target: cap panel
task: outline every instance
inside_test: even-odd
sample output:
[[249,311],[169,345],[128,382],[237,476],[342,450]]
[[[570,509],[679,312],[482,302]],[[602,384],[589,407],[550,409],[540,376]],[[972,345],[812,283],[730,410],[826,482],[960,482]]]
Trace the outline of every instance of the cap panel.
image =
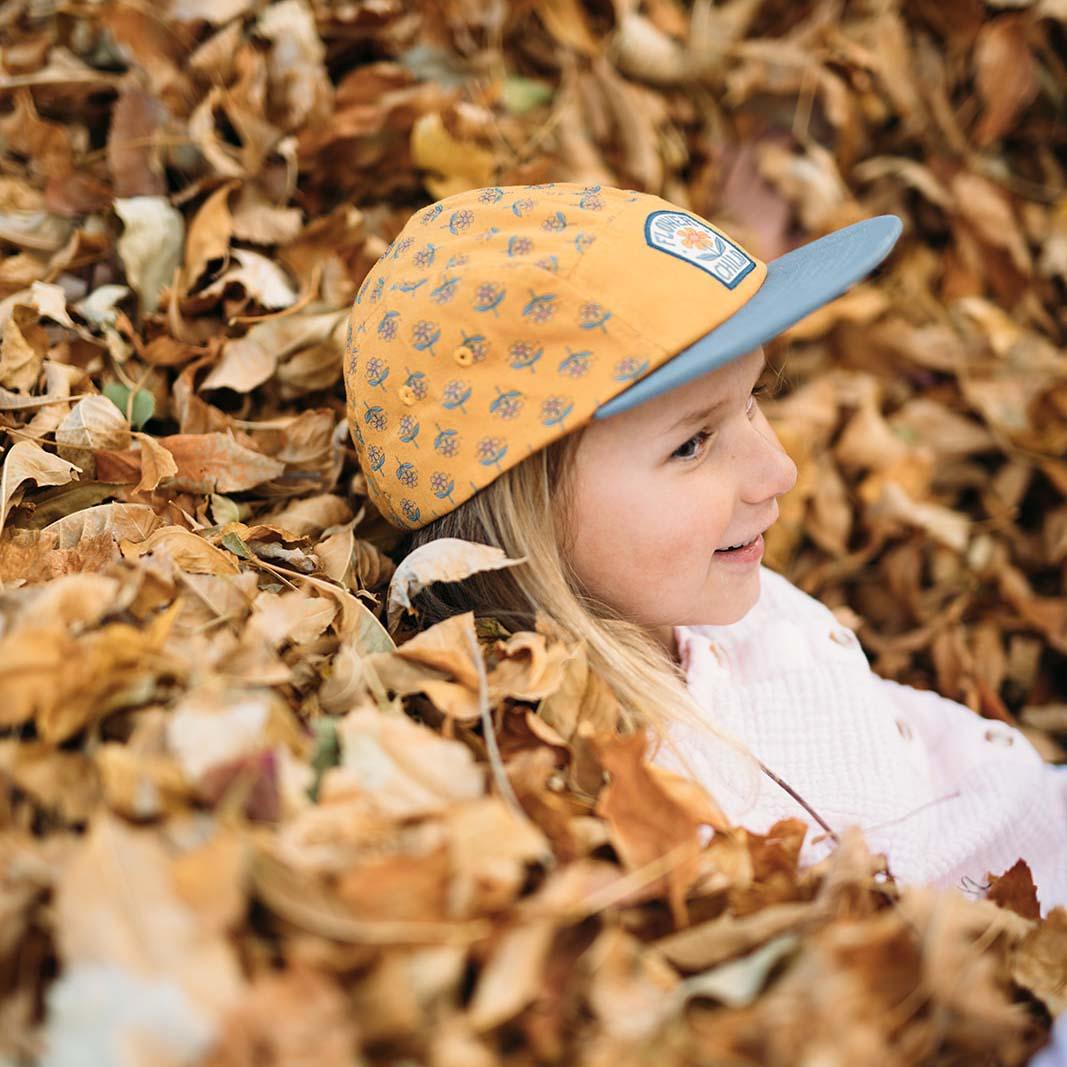
[[657,197],[638,195],[598,237],[596,244],[574,269],[573,281],[590,292],[611,293],[614,301],[642,331],[674,354],[725,321],[749,301],[759,289],[766,275],[766,266],[712,224]]

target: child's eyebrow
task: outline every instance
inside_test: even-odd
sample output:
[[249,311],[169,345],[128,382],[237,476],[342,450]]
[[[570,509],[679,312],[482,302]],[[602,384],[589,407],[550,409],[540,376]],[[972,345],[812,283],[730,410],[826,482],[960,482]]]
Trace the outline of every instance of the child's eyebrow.
[[[701,421],[713,414],[726,403],[726,398],[722,398],[712,403],[690,411],[682,415],[663,432],[664,435],[671,434],[680,429]],[[767,359],[765,353],[755,379],[757,383],[767,366]]]

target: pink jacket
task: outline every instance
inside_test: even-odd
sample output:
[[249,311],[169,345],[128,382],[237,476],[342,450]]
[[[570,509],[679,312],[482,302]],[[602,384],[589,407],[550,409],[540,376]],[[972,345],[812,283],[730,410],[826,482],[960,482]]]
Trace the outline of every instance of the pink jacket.
[[[727,626],[676,627],[675,634],[691,693],[720,728],[745,744],[771,770],[788,784],[836,831],[858,824],[873,851],[887,853],[891,872],[900,882],[953,886],[971,895],[980,896],[989,873],[1001,874],[1021,856],[1031,867],[1043,914],[1055,905],[1067,905],[1067,769],[1048,765],[1018,729],[979,717],[965,707],[933,693],[898,684],[874,675],[853,631],[839,624],[829,609],[774,572],[761,567],[761,596],[756,606],[738,623]],[[834,848],[814,819],[774,782],[759,773],[744,780],[718,748],[689,727],[677,726],[674,733],[695,774],[733,821],[761,833],[782,817],[800,817],[812,826],[801,861],[814,862]],[[683,771],[664,747],[655,762]]]

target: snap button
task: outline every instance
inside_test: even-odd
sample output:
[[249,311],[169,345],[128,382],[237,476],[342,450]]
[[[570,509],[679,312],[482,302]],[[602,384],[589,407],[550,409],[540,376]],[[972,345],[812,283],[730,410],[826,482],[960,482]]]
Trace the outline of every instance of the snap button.
[[913,737],[913,733],[909,724],[901,720],[897,719],[896,722],[896,726],[902,738],[906,741],[910,741]]
[[469,366],[473,364],[475,356],[471,348],[465,345],[461,345],[453,351],[453,357],[456,363],[462,366]]
[[830,632],[829,636],[832,641],[842,646],[849,646],[853,644],[856,639],[852,631],[842,628]]
[[999,745],[1003,747],[1011,747],[1014,742],[1014,738],[1009,734],[990,729],[985,731],[984,735],[984,739],[988,742]]
[[402,402],[406,405],[410,406],[416,403],[418,398],[413,388],[405,384],[399,389],[398,394]]

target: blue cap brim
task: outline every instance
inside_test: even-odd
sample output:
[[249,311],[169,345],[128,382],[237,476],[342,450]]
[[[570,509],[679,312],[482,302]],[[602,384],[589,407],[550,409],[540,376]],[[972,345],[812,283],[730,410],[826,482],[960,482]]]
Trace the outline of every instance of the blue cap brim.
[[603,419],[630,409],[674,389],[757,348],[843,292],[878,266],[891,251],[903,228],[900,218],[885,214],[853,224],[796,249],[770,262],[763,285],[748,302],[724,322],[596,410],[593,417]]

